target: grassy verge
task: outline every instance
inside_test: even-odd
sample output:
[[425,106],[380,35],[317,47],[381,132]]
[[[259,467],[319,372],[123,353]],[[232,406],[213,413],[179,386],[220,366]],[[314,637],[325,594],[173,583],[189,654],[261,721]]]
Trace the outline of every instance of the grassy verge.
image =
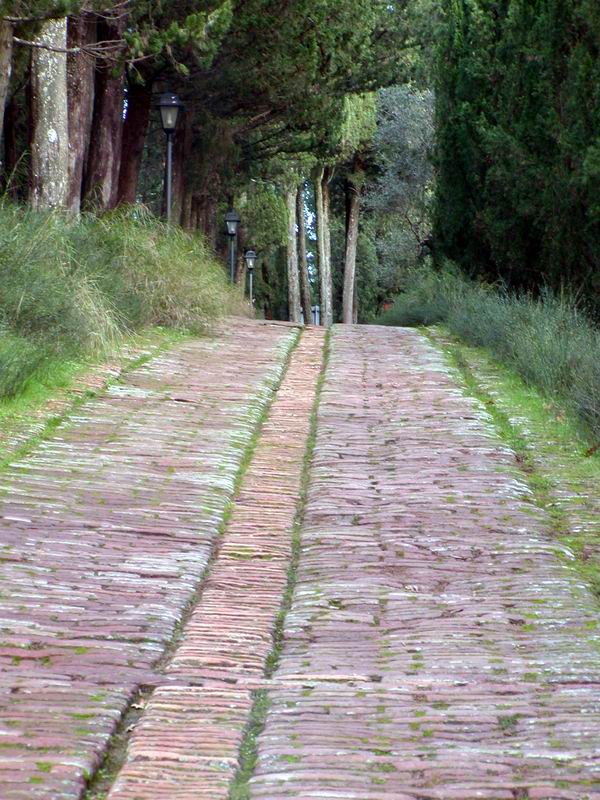
[[93,364],[88,361],[55,359],[49,363],[43,375],[32,376],[19,396],[0,398],[0,470],[13,459],[25,455],[39,442],[51,434],[54,429],[87,400],[146,361],[185,338],[184,334],[172,330],[153,328],[138,334],[124,338],[120,351],[113,354],[109,363]]
[[500,364],[484,351],[464,344],[441,329],[432,328],[427,333],[435,344],[442,347],[451,363],[460,373],[467,391],[481,401],[491,416],[498,433],[514,452],[516,463],[529,487],[535,504],[545,512],[550,522],[552,533],[574,556],[572,564],[600,600],[600,453],[591,453],[577,421],[559,407],[550,403],[540,391],[528,385],[513,371]]
[[392,309],[379,319],[383,325],[427,325],[441,323],[468,344],[487,349],[497,359],[517,372],[526,383],[539,389],[545,397],[561,404],[577,419],[594,446],[600,442],[600,331],[572,299],[545,293],[538,297],[512,294],[493,287],[471,282],[450,269],[441,272],[426,269],[413,273],[407,283],[407,290],[398,297]]
[[154,325],[194,334],[204,330],[224,313],[241,313],[245,306],[239,293],[229,287],[224,269],[211,254],[203,238],[168,226],[137,209],[117,212],[98,219],[88,215],[75,220],[57,213],[39,213],[0,203],[0,399],[30,395],[68,381],[81,363],[109,358],[128,336]]

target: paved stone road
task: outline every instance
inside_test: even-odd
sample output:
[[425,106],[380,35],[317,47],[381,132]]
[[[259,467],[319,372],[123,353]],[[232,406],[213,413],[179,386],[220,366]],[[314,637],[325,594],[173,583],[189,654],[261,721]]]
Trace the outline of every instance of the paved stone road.
[[292,555],[292,539],[316,386],[322,363],[323,331],[311,328],[304,333],[260,433],[258,444],[246,471],[216,558],[208,576],[198,603],[185,628],[181,642],[165,670],[167,678],[177,681],[178,686],[161,686],[155,692],[130,744],[128,759],[109,796],[110,800],[226,800],[237,765],[239,749],[252,706],[251,687],[259,687],[272,646],[272,632],[286,587],[288,569]]
[[115,726],[140,686],[156,681],[150,667],[160,658],[207,567],[247,447],[284,366],[285,358],[298,333],[290,327],[240,323],[217,338],[189,343],[159,357],[86,406],[28,458],[3,474],[0,492],[0,799],[78,798],[88,776],[94,772]]
[[[581,584],[514,468],[514,455],[501,445],[480,405],[464,395],[436,349],[415,331],[335,327],[320,407],[313,467],[301,535],[302,549],[279,669],[269,681],[262,677],[274,621],[284,589],[323,341],[321,331],[306,331],[286,368],[283,361],[298,333],[290,328],[247,323],[217,340],[188,344],[160,357],[81,411],[80,417],[9,473],[2,484],[0,696],[0,800],[74,800],[82,795],[86,774],[94,772],[118,719],[142,684],[155,687],[109,797],[113,800],[226,800],[255,688],[267,689],[270,706],[248,795],[254,800],[341,798],[348,800],[518,799],[582,800],[600,799],[600,677],[596,603],[587,587]],[[259,417],[285,370],[283,377],[223,529],[222,523]],[[160,659],[193,595],[196,601],[170,660]]]
[[514,458],[496,439],[486,415],[475,402],[463,396],[439,355],[426,340],[415,332],[374,328],[336,329],[321,405],[314,468],[303,530],[303,549],[293,606],[286,623],[286,642],[265,730],[259,741],[259,761],[251,792],[253,800],[340,798],[359,800],[566,798],[600,798],[600,676],[596,603],[556,546],[513,466]]

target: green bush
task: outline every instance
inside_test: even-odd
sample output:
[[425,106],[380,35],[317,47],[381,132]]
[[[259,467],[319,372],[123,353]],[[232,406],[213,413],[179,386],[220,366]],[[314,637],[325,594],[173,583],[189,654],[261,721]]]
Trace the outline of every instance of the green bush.
[[222,314],[240,312],[244,306],[240,296],[228,286],[225,271],[210,252],[203,238],[165,225],[139,209],[116,212],[99,219],[92,216],[70,219],[61,214],[42,214],[5,204],[0,206],[0,397],[13,396],[21,392],[30,378],[41,375],[53,359],[97,358],[110,353],[125,334],[156,324],[198,334]]
[[438,272],[428,267],[410,274],[406,290],[397,299],[394,306],[378,320],[387,325],[427,325],[442,323],[453,333],[472,345],[488,349],[502,362],[516,370],[528,383],[538,388],[547,396],[563,403],[583,422],[595,437],[600,436],[600,333],[587,314],[569,296],[558,296],[547,291],[538,296],[511,293],[499,287],[472,282],[450,267]]

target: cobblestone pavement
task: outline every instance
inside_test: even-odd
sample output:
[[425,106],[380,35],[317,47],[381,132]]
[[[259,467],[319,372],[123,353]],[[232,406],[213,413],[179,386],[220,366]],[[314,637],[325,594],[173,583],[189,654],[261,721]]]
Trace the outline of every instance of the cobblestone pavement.
[[226,800],[237,767],[239,750],[252,705],[251,688],[259,686],[273,642],[272,634],[287,583],[288,570],[292,556],[292,539],[317,383],[322,365],[324,335],[321,329],[309,329],[304,332],[261,431],[253,456],[243,477],[224,536],[196,606],[183,632],[183,637],[164,672],[179,685],[157,688],[131,740],[127,761],[110,794],[109,800]]
[[151,669],[163,653],[210,560],[237,475],[258,422],[283,371],[286,355],[299,333],[292,328],[236,321],[236,326],[216,337],[183,344],[151,361],[81,409],[24,460],[2,474],[0,493],[0,799],[13,800],[79,798],[122,714],[140,686],[157,681]]
[[316,390],[323,357],[323,332],[308,328],[285,363],[298,332],[288,327],[239,323],[217,339],[186,344],[151,362],[84,408],[33,454],[5,475],[0,496],[2,605],[0,656],[0,800],[75,800],[82,797],[87,776],[97,770],[115,727],[141,686],[149,686],[150,698],[130,737],[126,760],[108,792],[110,800],[227,800],[256,694],[270,704],[248,792],[236,790],[235,800],[334,800],[600,800],[600,677],[596,601],[570,565],[570,553],[558,544],[481,405],[465,396],[437,349],[415,331],[336,326],[318,413],[317,437],[302,526],[300,555],[278,670],[265,680],[265,665],[287,580]]
[[331,356],[321,403],[313,470],[302,534],[302,552],[292,608],[286,619],[284,655],[276,674],[266,726],[258,742],[258,762],[250,793],[252,800],[339,798],[358,800],[425,800],[429,798],[568,799],[600,798],[600,676],[596,602],[569,564],[569,555],[555,541],[514,466],[514,455],[502,446],[480,404],[464,396],[437,351],[418,333],[400,330],[338,327],[334,332]]

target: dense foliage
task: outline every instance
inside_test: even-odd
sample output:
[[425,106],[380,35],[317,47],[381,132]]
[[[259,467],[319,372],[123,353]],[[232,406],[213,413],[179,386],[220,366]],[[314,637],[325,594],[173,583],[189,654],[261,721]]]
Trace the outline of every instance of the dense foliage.
[[446,22],[439,56],[437,88],[438,185],[435,225],[438,248],[473,275],[503,279],[510,285],[534,289],[543,285],[583,287],[597,304],[600,296],[600,5],[594,0],[445,0]]
[[[176,92],[186,105],[174,135],[173,221],[187,229],[203,231],[212,246],[224,255],[223,212],[233,203],[243,215],[242,246],[253,245],[261,252],[256,287],[263,313],[295,316],[300,312],[293,284],[303,285],[302,297],[332,305],[328,244],[330,191],[342,193],[335,206],[346,240],[335,268],[354,275],[362,195],[366,193],[373,156],[378,91],[419,73],[420,24],[432,0],[284,0],[120,0],[116,4],[101,0],[0,0],[0,182],[14,203],[104,214],[118,206],[142,202],[157,215],[165,214],[163,187],[165,142],[154,103],[163,91]],[[294,253],[291,193],[304,186],[306,219],[311,236],[310,206],[319,217],[318,258],[309,252],[310,270],[302,254],[304,233],[299,231],[297,266]],[[380,297],[377,275],[362,273],[345,283],[346,307],[355,286],[376,288],[360,302],[370,308]],[[360,238],[370,254],[375,246],[365,226]],[[243,263],[236,274],[243,281]],[[260,195],[256,187],[271,187]],[[345,207],[353,200],[353,214]]]

